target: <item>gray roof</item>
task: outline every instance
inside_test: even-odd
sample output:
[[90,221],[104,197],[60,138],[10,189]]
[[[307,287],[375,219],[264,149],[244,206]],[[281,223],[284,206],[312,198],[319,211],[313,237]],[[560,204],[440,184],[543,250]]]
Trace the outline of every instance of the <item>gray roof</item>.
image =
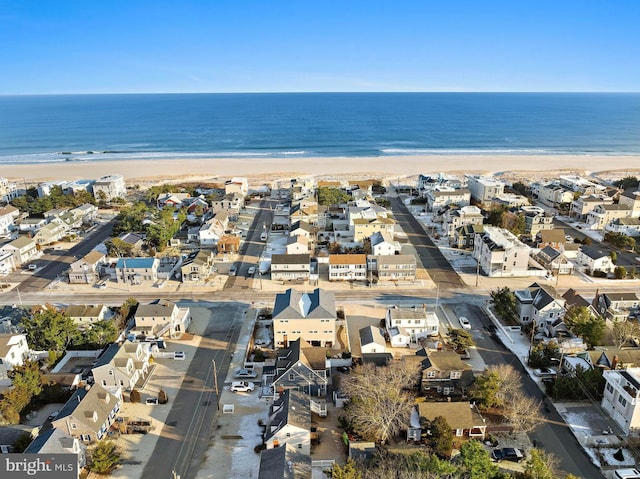
[[160,300],[152,304],[144,305],[139,305],[136,311],[135,315],[137,318],[148,317],[171,317],[173,312],[176,307],[175,303],[168,301],[164,300]]
[[271,407],[269,423],[265,432],[265,441],[273,436],[286,425],[291,425],[306,430],[310,431],[311,423],[311,418],[310,401],[307,395],[303,392],[291,389],[285,389],[279,398],[274,401]]
[[582,245],[584,246],[580,247],[580,251],[587,256],[593,259],[599,259],[604,257],[609,256],[609,255],[601,250],[588,246]]
[[303,264],[308,265],[310,262],[310,254],[273,254],[272,257],[271,264]]
[[120,348],[120,344],[115,343],[108,346],[97,359],[93,367],[96,368],[110,363],[115,356],[118,352]]
[[273,310],[273,319],[301,319],[306,318],[317,319],[336,318],[335,296],[334,295],[318,288],[310,293],[303,293],[289,288],[286,292],[277,294]]
[[383,255],[375,257],[376,261],[379,265],[382,264],[409,264],[416,265],[416,259],[414,255],[406,254],[401,254],[399,255]]
[[38,435],[28,446],[23,453],[69,453],[69,450],[73,448],[74,438],[65,433],[60,428],[52,428]]
[[104,305],[101,304],[97,305],[69,305],[65,312],[66,316],[73,317],[98,317],[105,307]]
[[[105,422],[107,418],[115,406],[118,399],[112,394],[98,384],[94,384],[88,391],[85,389],[78,389],[71,397],[64,406],[53,423],[72,415],[77,421],[81,422],[90,429],[98,431]],[[98,418],[95,422],[93,419],[94,412]],[[84,390],[84,394],[80,393]]]
[[312,228],[309,223],[308,223],[304,221],[297,221],[292,224],[291,223],[290,231],[294,231],[297,229],[301,229],[305,231],[310,233],[312,230]]
[[382,346],[386,346],[385,340],[381,332],[379,327],[373,326],[368,326],[359,330],[360,340],[361,345],[373,344],[377,344]]
[[312,475],[311,460],[310,456],[300,452],[291,445],[285,444],[284,446],[263,450],[261,454],[258,479],[311,479]]

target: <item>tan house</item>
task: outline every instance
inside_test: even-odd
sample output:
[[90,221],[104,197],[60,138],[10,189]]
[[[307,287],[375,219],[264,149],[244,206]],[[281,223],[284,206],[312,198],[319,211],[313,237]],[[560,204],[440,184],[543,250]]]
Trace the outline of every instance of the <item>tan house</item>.
[[181,267],[181,278],[183,283],[195,283],[204,281],[211,275],[214,258],[213,252],[209,250],[198,250],[198,251],[191,253],[184,261]]
[[71,318],[80,329],[84,329],[91,326],[97,322],[105,320],[105,316],[108,310],[106,306],[102,304],[96,305],[69,305],[65,311],[65,315]]
[[309,242],[308,238],[302,235],[297,235],[293,236],[287,236],[286,252],[288,255],[297,254],[307,254],[310,252],[309,247]]
[[25,236],[21,236],[13,241],[3,246],[0,250],[9,252],[12,254],[15,265],[18,267],[28,262],[41,256],[41,253],[37,247],[36,241]]
[[394,219],[379,216],[374,219],[367,219],[363,218],[359,219],[354,219],[353,222],[354,242],[362,242],[376,232],[385,233],[392,236],[393,235],[396,222]]
[[97,442],[105,436],[113,423],[122,403],[121,388],[114,388],[108,389],[96,384],[88,390],[84,388],[76,390],[51,423],[53,427],[74,438],[79,439],[82,443],[89,444]]
[[273,311],[273,324],[274,342],[279,347],[285,347],[290,342],[300,338],[308,342],[313,346],[330,347],[336,343],[336,308],[334,295],[317,287],[312,293],[304,293],[291,289],[276,295]]
[[602,230],[612,221],[619,218],[630,218],[632,210],[628,205],[620,203],[621,204],[600,205],[596,206],[592,211],[590,211],[586,220],[590,229],[595,230]]
[[319,206],[316,202],[309,204],[308,201],[306,205],[301,203],[292,207],[290,211],[290,222],[293,223],[297,221],[303,221],[311,225],[317,225],[318,223]]
[[635,190],[627,190],[622,193],[619,198],[619,204],[627,206],[631,212],[630,216],[635,218],[640,217],[640,190]]
[[451,428],[454,435],[459,438],[471,438],[484,439],[486,431],[486,425],[484,420],[475,405],[463,400],[462,402],[421,402],[416,404],[411,414],[410,423],[407,433],[407,441],[422,441],[422,435],[428,432],[422,428],[425,421],[433,421],[436,417],[440,416],[444,418]]
[[367,256],[364,254],[331,254],[329,257],[329,281],[340,281],[365,280],[367,273]]
[[139,305],[135,314],[135,322],[134,331],[140,335],[161,337],[168,333],[170,337],[176,337],[186,331],[191,321],[190,308],[180,308],[173,302],[164,300],[160,300],[154,303],[145,305]]
[[369,256],[369,268],[371,269],[373,278],[379,281],[415,281],[416,277],[416,257],[413,255],[400,254],[400,255]]
[[70,284],[94,284],[99,278],[99,266],[106,261],[104,254],[96,250],[93,250],[79,260],[76,261],[71,264],[68,275]]

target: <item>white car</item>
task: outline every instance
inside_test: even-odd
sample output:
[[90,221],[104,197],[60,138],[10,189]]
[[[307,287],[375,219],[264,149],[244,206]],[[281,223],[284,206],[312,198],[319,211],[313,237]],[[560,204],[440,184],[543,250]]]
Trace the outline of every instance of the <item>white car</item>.
[[235,378],[256,378],[257,376],[257,372],[251,369],[247,369],[243,368],[236,371],[234,375]]
[[471,329],[471,325],[469,321],[466,317],[460,317],[459,320],[459,322],[462,328],[465,329],[469,330]]
[[245,381],[235,381],[237,382],[232,382],[230,389],[233,392],[253,392],[255,388],[255,387],[254,383]]
[[249,276],[253,276],[255,274],[256,270],[256,268],[252,266],[248,270],[248,274]]
[[184,352],[180,351],[176,351],[175,353],[174,351],[174,360],[185,360],[186,356]]

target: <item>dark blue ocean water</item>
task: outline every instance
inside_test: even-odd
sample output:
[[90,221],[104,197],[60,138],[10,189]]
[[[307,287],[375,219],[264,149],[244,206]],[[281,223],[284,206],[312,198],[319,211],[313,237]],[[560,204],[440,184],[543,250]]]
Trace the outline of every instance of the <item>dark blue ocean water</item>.
[[30,163],[83,160],[225,157],[280,157],[417,155],[431,153],[454,154],[640,154],[640,94],[382,93],[312,94],[218,94],[10,96],[0,97],[0,163]]

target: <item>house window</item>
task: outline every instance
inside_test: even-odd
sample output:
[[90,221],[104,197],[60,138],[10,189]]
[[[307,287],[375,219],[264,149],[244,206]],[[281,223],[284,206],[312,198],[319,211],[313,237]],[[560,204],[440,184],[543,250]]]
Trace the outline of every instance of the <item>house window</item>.
[[459,371],[452,371],[451,374],[451,379],[460,379],[461,377],[461,372]]
[[291,437],[291,433],[286,433],[286,437]]
[[627,403],[626,399],[621,396],[619,396],[618,399],[619,403],[624,407],[626,407],[626,401]]
[[456,429],[456,436],[459,437],[463,436],[463,429]]
[[289,376],[289,381],[294,381],[295,379],[295,375],[294,373],[290,373]]
[[607,383],[606,388],[608,392],[613,393],[614,391],[614,390],[613,386],[609,383]]
[[83,441],[90,442],[91,440],[91,436],[89,435],[83,435],[85,434],[81,435],[81,440]]
[[427,373],[427,377],[430,378],[435,378],[436,374],[435,371],[428,371]]
[[77,429],[77,424],[75,423],[71,423],[71,429],[75,429],[73,430]]

